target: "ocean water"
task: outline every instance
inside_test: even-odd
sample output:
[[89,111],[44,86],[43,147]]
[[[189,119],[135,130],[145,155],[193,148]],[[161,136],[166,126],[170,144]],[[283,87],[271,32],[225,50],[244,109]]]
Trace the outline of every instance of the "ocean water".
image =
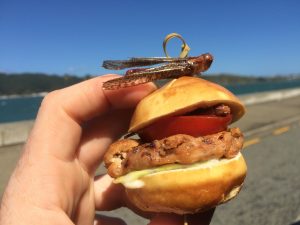
[[225,87],[227,88],[234,93],[234,94],[239,95],[254,93],[268,91],[278,90],[292,88],[300,87],[300,79],[295,80],[278,81],[274,82],[266,82],[254,83],[235,85],[229,85]]
[[37,97],[20,97],[5,99],[0,99],[0,123],[9,122],[19,121],[24,120],[31,120],[35,118],[43,97],[39,97],[35,96]]
[[[34,97],[26,97],[4,98],[0,98],[0,123],[11,122],[25,120],[31,120],[35,118],[37,114],[38,110],[43,98],[44,97],[36,96]],[[237,95],[249,94],[254,93],[266,91],[277,90],[291,88],[300,87],[300,80],[289,80],[282,82],[283,81],[277,82],[268,82],[254,83],[239,85],[234,85],[226,86],[227,88]]]

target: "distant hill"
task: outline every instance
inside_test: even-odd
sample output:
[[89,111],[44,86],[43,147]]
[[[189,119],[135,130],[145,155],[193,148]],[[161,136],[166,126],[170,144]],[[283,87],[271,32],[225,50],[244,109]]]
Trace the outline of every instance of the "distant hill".
[[[43,92],[48,92],[75,84],[92,77],[89,75],[82,77],[71,75],[52,75],[41,73],[6,73],[0,72],[0,95],[13,95],[15,94],[20,95]],[[200,76],[203,78],[220,84],[225,86],[228,85],[235,85],[253,83],[259,83],[273,81],[288,80],[295,79],[300,80],[300,74],[281,76],[264,77],[262,76],[246,76],[230,74],[212,74]],[[160,85],[164,84],[166,80],[156,82]]]
[[237,84],[238,85],[242,84],[257,83],[266,82],[283,81],[295,79],[300,79],[300,74],[283,75],[269,76],[246,76],[222,73],[221,74],[217,74],[207,75],[201,76],[205,79],[218,83],[222,85],[233,85]]
[[17,74],[11,73],[10,74],[6,73],[0,73],[0,95],[26,94],[36,93],[43,92],[47,92],[69,86],[82,81],[90,77],[80,77],[69,75],[60,76],[58,75],[51,75],[40,73],[21,73]]

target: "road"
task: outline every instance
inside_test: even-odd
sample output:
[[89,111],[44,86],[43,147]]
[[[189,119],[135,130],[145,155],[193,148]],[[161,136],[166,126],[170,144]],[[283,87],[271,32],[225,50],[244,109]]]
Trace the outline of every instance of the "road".
[[[254,224],[257,225],[267,224],[282,225],[282,224],[291,225],[296,219],[300,220],[300,165],[298,161],[300,154],[299,148],[300,144],[300,100],[297,98],[292,98],[281,102],[272,102],[248,107],[246,116],[234,125],[241,127],[243,131],[248,132],[266,126],[268,127],[261,132],[254,132],[251,136],[247,136],[243,153],[248,165],[248,173],[244,187],[238,197],[226,204],[219,206],[216,211],[211,224],[216,225]],[[16,163],[22,147],[21,145],[0,147],[0,197],[3,192],[8,179]],[[105,214],[124,218],[130,225],[138,225],[147,224],[147,220],[136,216],[127,209],[119,209]],[[296,118],[291,124],[290,118]]]
[[289,225],[295,222],[296,218],[300,216],[300,175],[299,177],[300,167],[299,161],[300,155],[300,123],[298,122],[273,131],[268,135],[255,137],[259,142],[249,146],[243,150],[243,154],[247,162],[248,168],[248,173],[244,187],[237,198],[228,203],[218,207],[212,221],[212,225],[236,225],[240,224],[247,225],[263,225],[268,224],[277,225]]

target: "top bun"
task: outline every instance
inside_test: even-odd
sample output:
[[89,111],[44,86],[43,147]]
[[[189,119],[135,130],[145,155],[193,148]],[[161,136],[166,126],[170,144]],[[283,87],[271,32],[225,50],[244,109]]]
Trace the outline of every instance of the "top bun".
[[237,97],[228,90],[217,84],[200,78],[184,76],[173,80],[144,98],[140,102],[137,106],[130,124],[129,132],[135,132],[143,128],[161,118],[172,115],[181,115],[199,108],[205,108],[220,104],[224,104],[229,106],[233,115],[232,122],[235,122],[243,116],[245,112],[245,107]]

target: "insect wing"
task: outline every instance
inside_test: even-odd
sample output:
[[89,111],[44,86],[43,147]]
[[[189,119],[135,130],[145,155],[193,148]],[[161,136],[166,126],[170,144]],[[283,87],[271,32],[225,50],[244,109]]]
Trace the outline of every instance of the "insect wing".
[[127,77],[131,77],[148,76],[152,76],[157,78],[158,79],[164,79],[169,77],[167,76],[171,76],[173,75],[182,73],[187,72],[187,71],[189,67],[187,63],[185,62],[178,62],[180,63],[175,62],[177,63],[170,63],[163,65],[155,67],[138,70],[134,71],[126,76]]
[[107,69],[116,70],[117,70],[134,67],[146,66],[158,64],[163,63],[174,62],[187,61],[187,59],[185,58],[177,58],[157,57],[152,57],[150,58],[131,58],[128,60],[106,60],[104,61],[102,66]]
[[161,79],[173,78],[177,78],[181,76],[187,75],[191,75],[192,71],[187,62],[183,62],[185,63],[171,63],[157,67],[144,69],[144,70],[134,72],[122,77],[111,80],[108,81],[103,84],[103,88],[107,90],[114,90],[127,87],[134,86],[153,81]]

